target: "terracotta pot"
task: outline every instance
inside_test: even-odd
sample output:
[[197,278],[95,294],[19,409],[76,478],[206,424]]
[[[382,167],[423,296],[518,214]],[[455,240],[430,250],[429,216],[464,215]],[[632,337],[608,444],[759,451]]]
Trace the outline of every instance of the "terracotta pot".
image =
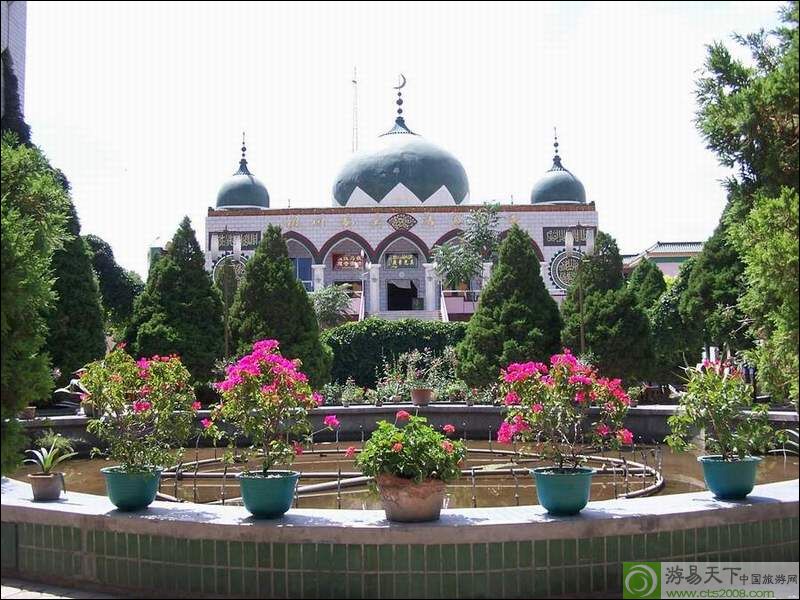
[[27,475],[32,489],[34,501],[50,501],[59,499],[61,492],[65,487],[63,473],[36,473]]
[[445,484],[440,480],[428,479],[418,484],[412,480],[402,478],[387,474],[377,476],[377,483],[387,520],[399,522],[420,522],[438,520],[445,495]]
[[391,397],[390,401],[394,404],[401,404],[403,399],[401,394],[396,394]]
[[19,418],[26,420],[34,419],[36,412],[36,406],[26,406],[19,414]]
[[413,388],[411,391],[411,396],[412,404],[419,406],[424,406],[428,404],[432,401],[434,396],[434,392],[432,388]]

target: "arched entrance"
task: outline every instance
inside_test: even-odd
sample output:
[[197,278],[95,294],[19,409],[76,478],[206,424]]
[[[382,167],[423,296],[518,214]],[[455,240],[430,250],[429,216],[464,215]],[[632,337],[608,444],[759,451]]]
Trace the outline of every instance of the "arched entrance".
[[423,264],[427,259],[425,251],[409,238],[399,237],[386,245],[378,257],[380,267],[381,310],[390,312],[401,311],[424,310],[425,276]]

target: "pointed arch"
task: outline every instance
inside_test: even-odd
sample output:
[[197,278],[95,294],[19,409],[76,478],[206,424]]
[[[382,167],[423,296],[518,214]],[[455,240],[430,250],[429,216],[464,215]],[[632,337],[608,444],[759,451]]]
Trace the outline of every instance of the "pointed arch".
[[326,241],[320,249],[318,254],[319,258],[318,263],[324,263],[328,254],[335,245],[341,241],[346,240],[352,241],[360,246],[364,251],[371,262],[374,262],[374,251],[369,243],[361,235],[349,230],[344,230],[336,234]]
[[291,240],[297,242],[307,250],[315,263],[321,262],[319,252],[311,241],[303,235],[295,231],[288,231],[283,234],[284,241],[288,241]]
[[442,235],[437,241],[432,244],[431,248],[441,245],[445,244],[450,241],[456,238],[463,237],[464,231],[461,229],[456,228],[449,231]]
[[406,230],[399,230],[394,232],[382,240],[375,249],[373,262],[380,261],[382,255],[389,245],[400,239],[405,239],[415,244],[423,254],[426,261],[430,260],[430,250],[423,240],[413,233]]

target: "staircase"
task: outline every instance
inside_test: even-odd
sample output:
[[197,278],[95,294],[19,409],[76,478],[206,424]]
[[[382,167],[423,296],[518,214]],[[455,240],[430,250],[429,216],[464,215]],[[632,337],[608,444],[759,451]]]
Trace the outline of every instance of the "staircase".
[[441,314],[439,310],[428,311],[422,310],[405,310],[403,311],[384,311],[374,314],[374,316],[388,320],[396,320],[412,318],[412,319],[427,320],[441,320]]

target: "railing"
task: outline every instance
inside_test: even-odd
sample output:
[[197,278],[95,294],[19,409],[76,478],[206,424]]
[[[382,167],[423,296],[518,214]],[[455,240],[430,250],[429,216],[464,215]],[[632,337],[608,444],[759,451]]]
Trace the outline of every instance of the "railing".
[[440,292],[440,306],[441,320],[444,322],[449,322],[449,317],[445,300],[444,291]]
[[481,290],[442,290],[442,301],[448,314],[472,314],[476,310]]

